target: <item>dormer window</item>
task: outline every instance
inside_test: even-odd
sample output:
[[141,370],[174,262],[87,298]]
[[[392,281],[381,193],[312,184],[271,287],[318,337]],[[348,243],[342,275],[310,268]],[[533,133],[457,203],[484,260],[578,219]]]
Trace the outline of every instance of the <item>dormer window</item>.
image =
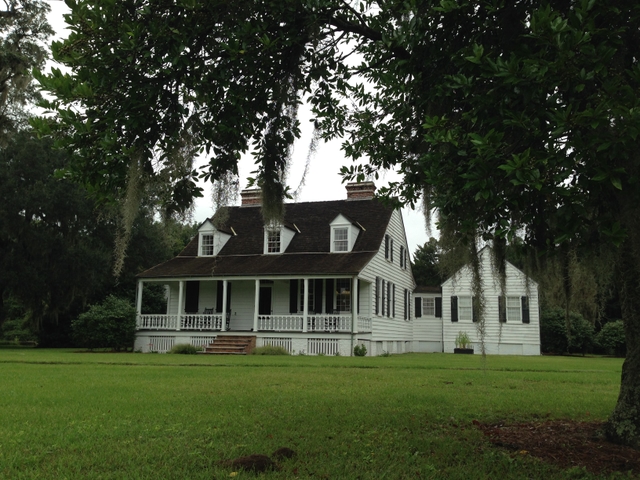
[[[264,226],[264,248],[263,250],[264,254],[277,254],[284,253],[295,235],[295,230],[286,225],[272,224]],[[292,227],[296,228],[295,225]]]
[[214,255],[214,234],[202,234],[200,239],[201,251],[201,256],[210,256]]
[[214,256],[218,255],[227,242],[232,237],[231,233],[235,234],[232,228],[229,233],[216,229],[208,219],[199,227],[198,250],[198,256]]
[[340,214],[330,223],[330,251],[334,253],[351,252],[355,244],[361,229],[364,230],[360,225],[353,222],[349,219],[341,214]]
[[266,248],[267,253],[281,253],[281,232],[280,228],[268,228],[266,233],[267,237],[267,250]]
[[348,228],[346,227],[333,228],[333,252],[347,252],[349,247],[348,242]]

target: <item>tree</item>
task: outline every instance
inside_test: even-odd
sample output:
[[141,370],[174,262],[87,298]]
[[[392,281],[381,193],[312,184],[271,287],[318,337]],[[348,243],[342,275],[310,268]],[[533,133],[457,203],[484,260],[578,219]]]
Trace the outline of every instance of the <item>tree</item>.
[[84,189],[68,180],[54,178],[55,170],[64,166],[67,156],[64,152],[51,150],[51,141],[37,139],[27,131],[13,136],[6,147],[0,150],[0,324],[4,319],[3,304],[5,299],[12,298],[24,309],[36,331],[48,325],[58,325],[71,312],[80,310],[104,282],[111,260],[109,244],[110,236],[104,222],[97,221],[92,202]]
[[439,268],[439,252],[438,241],[432,237],[422,246],[417,248],[413,256],[414,260],[412,266],[412,270],[416,284],[424,286],[439,286],[444,280],[443,276]]
[[41,68],[46,60],[48,49],[44,46],[53,31],[47,21],[46,16],[50,9],[46,2],[39,0],[5,0],[0,8],[0,141],[5,142],[9,133],[20,127],[25,125],[28,115],[26,107],[35,103],[40,97],[32,81],[31,73],[33,68]]
[[[212,156],[203,176],[214,179],[236,170],[237,158],[252,145],[255,150],[258,183],[262,185],[267,219],[279,216],[287,154],[298,132],[295,110],[303,98],[313,106],[316,127],[324,138],[344,136],[344,152],[351,158],[369,157],[369,164],[343,168],[344,177],[361,179],[383,168],[396,168],[404,177],[381,192],[397,203],[415,204],[422,196],[427,212],[436,209],[447,246],[465,245],[476,268],[479,240],[492,243],[498,269],[504,272],[506,243],[520,236],[537,262],[558,256],[564,264],[573,251],[609,259],[620,296],[628,349],[618,402],[607,426],[610,439],[636,446],[640,445],[640,190],[640,155],[636,147],[640,124],[639,91],[640,7],[635,1],[608,2],[589,0],[363,1],[351,3],[334,0],[308,2],[264,0],[211,5],[205,2],[157,0],[103,3],[96,1],[73,4],[69,20],[74,30],[68,40],[54,46],[54,56],[73,71],[39,78],[58,99],[48,104],[60,113],[56,123],[39,122],[40,131],[66,134],[59,143],[76,152],[74,171],[110,197],[141,178],[151,181],[169,164],[178,146],[204,147]],[[188,175],[178,200],[185,201],[194,190]],[[481,275],[474,266],[476,287]]]

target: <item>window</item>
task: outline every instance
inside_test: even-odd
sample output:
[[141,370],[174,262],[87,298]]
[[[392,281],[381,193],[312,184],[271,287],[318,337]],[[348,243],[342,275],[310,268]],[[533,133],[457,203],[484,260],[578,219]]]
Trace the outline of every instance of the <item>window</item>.
[[472,297],[468,296],[459,296],[458,299],[458,317],[460,321],[473,321],[473,306]]
[[210,256],[214,255],[214,234],[202,234],[201,237],[201,256]]
[[404,289],[404,320],[409,321],[410,319],[411,297],[411,293],[408,289]]
[[393,240],[389,235],[385,235],[385,259],[389,260],[389,261],[393,262]]
[[400,266],[403,270],[407,268],[407,259],[406,250],[404,246],[400,246],[399,253],[399,258]]
[[515,296],[507,296],[507,322],[522,322],[521,307],[521,301],[520,297]]
[[267,231],[267,253],[280,253],[281,239],[281,232],[279,228],[269,228]]
[[423,315],[426,316],[435,316],[435,298],[423,298]]
[[333,252],[348,252],[348,228],[344,227],[345,228],[333,228],[334,238],[334,247]]
[[339,312],[351,312],[351,283],[350,279],[337,279],[336,284],[336,307]]

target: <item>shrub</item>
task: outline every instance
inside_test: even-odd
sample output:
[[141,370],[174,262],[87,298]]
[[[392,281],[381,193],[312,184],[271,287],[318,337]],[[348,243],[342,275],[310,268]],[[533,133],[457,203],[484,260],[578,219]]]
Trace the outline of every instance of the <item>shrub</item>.
[[467,332],[459,331],[455,339],[455,342],[456,348],[465,349],[471,348],[471,341],[469,336]]
[[169,352],[169,353],[174,354],[195,354],[198,352],[203,350],[202,347],[197,347],[190,344],[175,344]]
[[626,356],[626,343],[624,327],[622,319],[617,321],[609,322],[605,324],[596,336],[596,343],[606,354],[613,354],[617,356]]
[[354,345],[354,355],[357,356],[366,356],[367,350],[365,345],[364,344]]
[[136,326],[136,310],[128,301],[110,295],[100,304],[91,306],[88,311],[80,315],[71,324],[74,339],[77,345],[91,349],[98,348],[110,348],[116,351],[132,347],[134,342]]
[[567,333],[567,325],[565,311],[559,307],[552,309],[546,309],[542,311],[540,322],[541,346],[542,351],[548,353],[557,353],[576,352],[585,353],[592,348],[594,341],[594,337],[593,326],[579,314],[575,312],[569,312],[570,334],[570,339]]
[[289,352],[285,348],[268,344],[261,347],[254,348],[251,353],[253,355],[289,355]]

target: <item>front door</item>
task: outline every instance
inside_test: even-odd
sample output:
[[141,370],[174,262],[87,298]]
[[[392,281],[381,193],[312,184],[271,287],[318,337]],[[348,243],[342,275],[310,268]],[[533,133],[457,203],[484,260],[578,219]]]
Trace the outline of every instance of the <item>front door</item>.
[[259,299],[259,315],[271,315],[272,311],[272,286],[260,286]]

